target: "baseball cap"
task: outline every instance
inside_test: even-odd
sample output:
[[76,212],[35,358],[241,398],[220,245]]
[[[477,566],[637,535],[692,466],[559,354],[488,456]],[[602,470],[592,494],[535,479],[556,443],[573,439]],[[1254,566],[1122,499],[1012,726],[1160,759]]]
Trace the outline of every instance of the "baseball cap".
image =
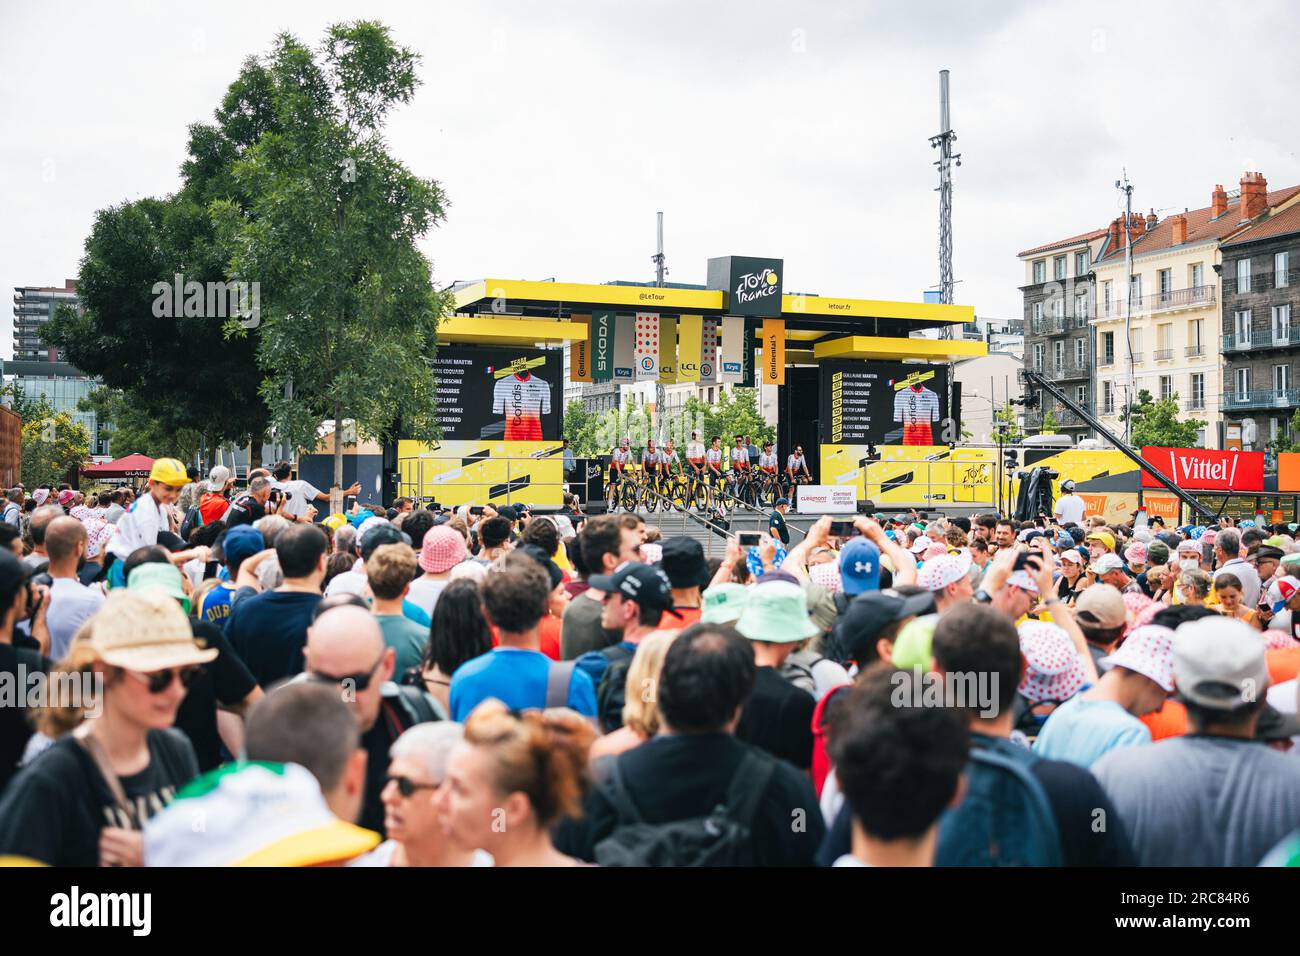
[[667,611],[677,617],[682,616],[673,610],[672,587],[669,579],[662,569],[641,562],[629,561],[620,566],[613,574],[592,576],[588,580],[590,588],[607,593],[617,592],[644,608]]
[[1066,561],[1082,566],[1086,563],[1085,559],[1078,549],[1072,547],[1061,550],[1060,559]]
[[452,528],[443,525],[430,528],[424,537],[418,561],[419,567],[427,573],[441,573],[462,562],[467,556],[468,552],[465,540],[461,534]]
[[1113,551],[1115,546],[1115,539],[1113,535],[1105,531],[1095,531],[1090,533],[1086,537],[1085,541],[1097,541],[1103,544],[1108,550]]
[[904,625],[895,641],[891,661],[893,667],[911,670],[928,670],[932,656],[932,645],[933,635],[939,619],[938,614],[929,614],[915,618]]
[[230,566],[237,566],[250,557],[266,548],[263,534],[251,525],[238,525],[227,530],[220,541],[226,564]]
[[70,490],[66,489],[59,492],[57,498],[58,504],[65,506],[72,501],[76,494]]
[[1029,573],[1023,570],[1018,570],[1009,575],[1006,584],[1013,585],[1025,591],[1036,594],[1038,593],[1038,586]]
[[921,555],[928,550],[933,542],[927,536],[920,536],[916,540],[908,550],[915,555]]
[[675,588],[707,587],[710,580],[707,563],[701,543],[687,536],[675,536],[662,540],[661,548],[660,566]]
[[917,584],[931,592],[940,591],[968,576],[972,565],[972,558],[968,553],[949,554],[945,553],[927,560],[918,571]]
[[515,506],[509,505],[496,506],[497,514],[513,524],[519,520],[519,513]]
[[174,487],[183,487],[189,480],[185,467],[181,462],[173,458],[158,458],[152,465],[149,476],[149,481],[156,481]]
[[1075,606],[1075,615],[1082,622],[1089,625],[1108,629],[1123,626],[1127,621],[1127,612],[1121,592],[1111,584],[1095,584],[1084,589],[1078,596]]
[[866,591],[878,589],[880,576],[880,553],[876,545],[864,538],[859,537],[851,540],[845,544],[840,553],[840,574],[844,591],[848,595],[853,596]]
[[1265,601],[1270,607],[1274,615],[1283,611],[1287,603],[1300,589],[1300,578],[1290,575],[1285,575],[1274,580],[1267,589]]
[[1162,541],[1152,541],[1147,547],[1147,563],[1153,565],[1162,565],[1168,563],[1170,555],[1170,548]]
[[817,635],[819,630],[809,617],[806,596],[801,585],[781,580],[775,580],[756,584],[750,591],[748,601],[735,626],[741,634],[752,640],[774,643],[795,643]]
[[1203,550],[1201,545],[1198,541],[1189,539],[1179,542],[1176,549],[1178,553],[1189,553],[1197,555],[1199,559],[1203,554]]
[[708,588],[702,595],[702,604],[701,621],[705,623],[733,623],[739,618],[748,600],[748,589],[743,585],[732,582],[724,582]]
[[231,475],[230,467],[222,465],[216,465],[211,470],[209,474],[208,487],[209,491],[215,492],[219,492],[223,490]]
[[180,569],[172,565],[158,562],[150,562],[139,565],[132,570],[127,583],[128,590],[141,591],[158,590],[179,602],[187,615],[191,607],[191,601],[184,588]]
[[931,593],[904,595],[893,589],[864,592],[851,601],[835,627],[835,642],[848,658],[863,664],[874,660],[875,646],[881,632],[896,621],[934,612],[934,599]]
[[1131,631],[1117,650],[1099,661],[1100,667],[1109,668],[1120,666],[1147,677],[1168,692],[1174,692],[1173,647],[1175,632],[1170,628],[1149,624]]
[[1067,700],[1081,689],[1086,680],[1086,674],[1074,643],[1063,629],[1054,624],[1033,620],[1024,622],[1018,629],[1021,649],[1026,665],[1025,672],[1018,689],[1025,698],[1034,703]]
[[1106,553],[1097,558],[1090,567],[1090,570],[1099,575],[1118,570],[1123,570],[1125,566],[1123,560],[1118,555],[1111,553]]
[[1213,710],[1230,711],[1260,699],[1267,689],[1269,682],[1264,646],[1258,631],[1241,621],[1216,617],[1189,622],[1177,628],[1174,644],[1174,675],[1179,694],[1189,702]]
[[775,501],[775,506],[784,505],[789,506],[791,503],[790,499],[784,497],[780,497]]

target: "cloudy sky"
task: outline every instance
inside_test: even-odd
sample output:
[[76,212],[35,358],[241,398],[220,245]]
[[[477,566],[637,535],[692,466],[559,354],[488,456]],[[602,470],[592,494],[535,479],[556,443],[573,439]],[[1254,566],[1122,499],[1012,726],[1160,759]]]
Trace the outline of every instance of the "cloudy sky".
[[[423,87],[389,125],[391,148],[417,173],[440,180],[452,201],[447,221],[423,243],[439,284],[482,276],[598,282],[652,277],[656,211],[664,210],[670,281],[703,282],[707,257],[734,253],[785,258],[787,291],[914,301],[938,281],[936,173],[928,137],[938,131],[938,70],[952,71],[953,121],[964,163],[956,172],[954,231],[957,300],[992,318],[1020,316],[1018,250],[1104,224],[1119,211],[1114,181],[1126,166],[1139,208],[1164,213],[1207,204],[1216,181],[1234,189],[1243,169],[1261,170],[1273,187],[1300,182],[1300,118],[1294,102],[1300,71],[1294,52],[1295,3],[1142,2],[709,2],[338,2],[77,3],[0,1],[0,286],[59,284],[74,275],[96,209],[177,189],[188,123],[207,120],[246,55],[265,53],[280,30],[317,44],[327,24],[364,15],[387,22],[400,42],[421,53]],[[0,310],[0,355],[12,354],[9,301]]]

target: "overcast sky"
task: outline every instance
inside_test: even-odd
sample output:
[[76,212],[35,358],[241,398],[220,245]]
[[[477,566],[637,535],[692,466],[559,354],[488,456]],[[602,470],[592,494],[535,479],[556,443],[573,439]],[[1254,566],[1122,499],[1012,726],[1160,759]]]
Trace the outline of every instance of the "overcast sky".
[[[1137,206],[1163,213],[1206,205],[1216,181],[1234,189],[1244,169],[1261,170],[1273,187],[1300,183],[1294,3],[1286,2],[891,2],[417,2],[26,3],[0,2],[0,285],[58,285],[74,275],[96,209],[176,190],[190,122],[207,120],[246,55],[265,53],[280,30],[317,45],[327,24],[364,15],[388,23],[398,41],[421,53],[422,88],[389,124],[391,150],[417,173],[440,180],[451,201],[447,221],[423,242],[438,284],[487,276],[593,282],[652,278],[656,210],[665,211],[669,280],[703,283],[707,257],[730,254],[784,257],[786,291],[914,301],[938,282],[936,173],[928,137],[938,131],[938,70],[952,72],[952,117],[964,163],[955,175],[954,253],[957,299],[989,317],[1021,316],[1019,250],[1105,224],[1120,208],[1113,182],[1127,166]],[[0,354],[11,355],[11,310],[6,292]]]

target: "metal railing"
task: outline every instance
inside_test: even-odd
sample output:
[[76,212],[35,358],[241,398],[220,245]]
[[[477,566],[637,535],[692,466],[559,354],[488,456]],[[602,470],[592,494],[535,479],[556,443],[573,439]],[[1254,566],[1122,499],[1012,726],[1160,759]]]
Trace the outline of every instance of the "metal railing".
[[1153,356],[1154,361],[1158,362],[1165,361],[1172,361],[1174,357],[1175,351],[1173,348],[1166,348],[1164,349],[1158,349],[1154,351]]
[[[1300,283],[1300,267],[1286,270],[1283,286],[1275,285],[1276,270],[1252,273],[1249,282],[1249,289],[1241,294],[1248,294],[1293,286]],[[1225,296],[1238,294],[1238,283],[1235,274],[1225,277],[1221,280]],[[1229,271],[1226,267],[1225,273]]]
[[1199,357],[1205,355],[1205,350],[1204,346],[1198,345],[1193,346],[1189,346],[1185,348],[1185,357]]
[[1270,389],[1255,389],[1244,392],[1232,391],[1225,393],[1222,403],[1224,410],[1263,409],[1270,408],[1289,409],[1300,404],[1300,389]]
[[[690,522],[709,531],[702,543],[707,557],[713,557],[716,541],[720,553],[725,553],[725,541],[731,537],[735,537],[734,533],[709,519],[696,513],[690,508],[678,509],[673,501],[666,496],[648,487],[642,489],[644,493],[656,497],[660,510],[656,514],[654,523],[666,538],[670,536],[670,523],[677,527],[681,535],[685,535]],[[672,522],[673,517],[680,518],[679,522]]]
[[[1184,308],[1202,307],[1214,304],[1216,300],[1216,285],[1203,285],[1189,288],[1133,297],[1131,301],[1131,315],[1148,315],[1160,312]],[[1125,306],[1123,300],[1113,299],[1109,301],[1103,300],[1095,317],[1112,319],[1125,317]]]
[[1222,335],[1222,347],[1225,352],[1245,351],[1257,349],[1280,348],[1300,344],[1300,326],[1289,326],[1284,329],[1251,330],[1248,335],[1239,332]]

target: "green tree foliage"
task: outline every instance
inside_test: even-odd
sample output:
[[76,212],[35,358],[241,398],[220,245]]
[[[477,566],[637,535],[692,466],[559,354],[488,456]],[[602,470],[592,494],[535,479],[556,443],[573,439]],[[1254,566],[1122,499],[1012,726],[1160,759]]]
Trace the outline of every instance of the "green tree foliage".
[[1023,440],[1025,434],[1017,421],[1015,407],[1008,400],[1001,408],[996,410],[994,414],[994,424],[995,430],[1000,429],[1003,433],[1003,443],[1008,444],[1014,444]]
[[1178,417],[1179,403],[1177,393],[1168,399],[1156,401],[1148,390],[1139,390],[1137,401],[1132,407],[1121,412],[1120,419],[1125,422],[1131,414],[1130,444],[1138,449],[1144,446],[1179,447],[1196,447],[1199,430],[1206,426],[1206,421],[1195,419],[1180,421]]
[[15,383],[0,388],[4,403],[22,418],[21,443],[21,482],[28,489],[44,486],[53,486],[68,479],[73,470],[82,466],[89,458],[91,436],[86,426],[74,420],[66,412],[58,412],[43,395],[29,399]]
[[573,399],[567,405],[564,412],[563,437],[569,441],[570,449],[576,457],[593,457],[610,452],[610,447],[602,447],[602,417],[587,410],[582,399]]
[[756,389],[736,387],[727,391],[722,392],[717,403],[711,407],[693,395],[689,397],[683,409],[685,419],[698,423],[702,439],[707,444],[714,435],[720,436],[724,447],[731,446],[736,435],[747,435],[760,447],[768,441],[775,441],[775,429],[764,420],[757,408]]
[[138,405],[128,399],[124,393],[116,389],[98,388],[78,404],[81,411],[94,411],[100,423],[107,423],[113,426],[110,436],[110,454],[116,459],[136,452],[153,458],[164,457],[176,457],[183,461],[192,461],[201,449],[202,435],[193,429],[169,429]]
[[1274,454],[1289,453],[1300,451],[1300,409],[1297,409],[1292,416],[1285,434],[1281,434],[1275,439],[1267,443],[1268,450]]
[[1059,424],[1054,409],[1046,409],[1043,414],[1042,422],[1040,428],[1040,434],[1045,435],[1050,435],[1058,433]]
[[[257,360],[264,374],[260,391],[279,433],[300,446],[313,445],[322,419],[354,420],[362,438],[385,439],[399,422],[408,436],[430,442],[438,437],[432,375],[437,325],[447,299],[433,290],[429,266],[415,243],[444,217],[445,197],[437,182],[415,176],[388,152],[382,133],[391,108],[410,101],[417,86],[415,53],[394,44],[386,27],[370,21],[331,26],[319,52],[284,33],[266,58],[246,63],[241,80],[266,108],[248,120],[261,134],[233,163],[231,175],[248,202],[226,199],[212,203],[224,247],[235,249],[227,271],[241,280],[260,282],[261,325],[257,332]],[[251,334],[237,320],[229,320],[225,331],[236,341]],[[334,481],[342,481],[342,447],[335,447]]]

